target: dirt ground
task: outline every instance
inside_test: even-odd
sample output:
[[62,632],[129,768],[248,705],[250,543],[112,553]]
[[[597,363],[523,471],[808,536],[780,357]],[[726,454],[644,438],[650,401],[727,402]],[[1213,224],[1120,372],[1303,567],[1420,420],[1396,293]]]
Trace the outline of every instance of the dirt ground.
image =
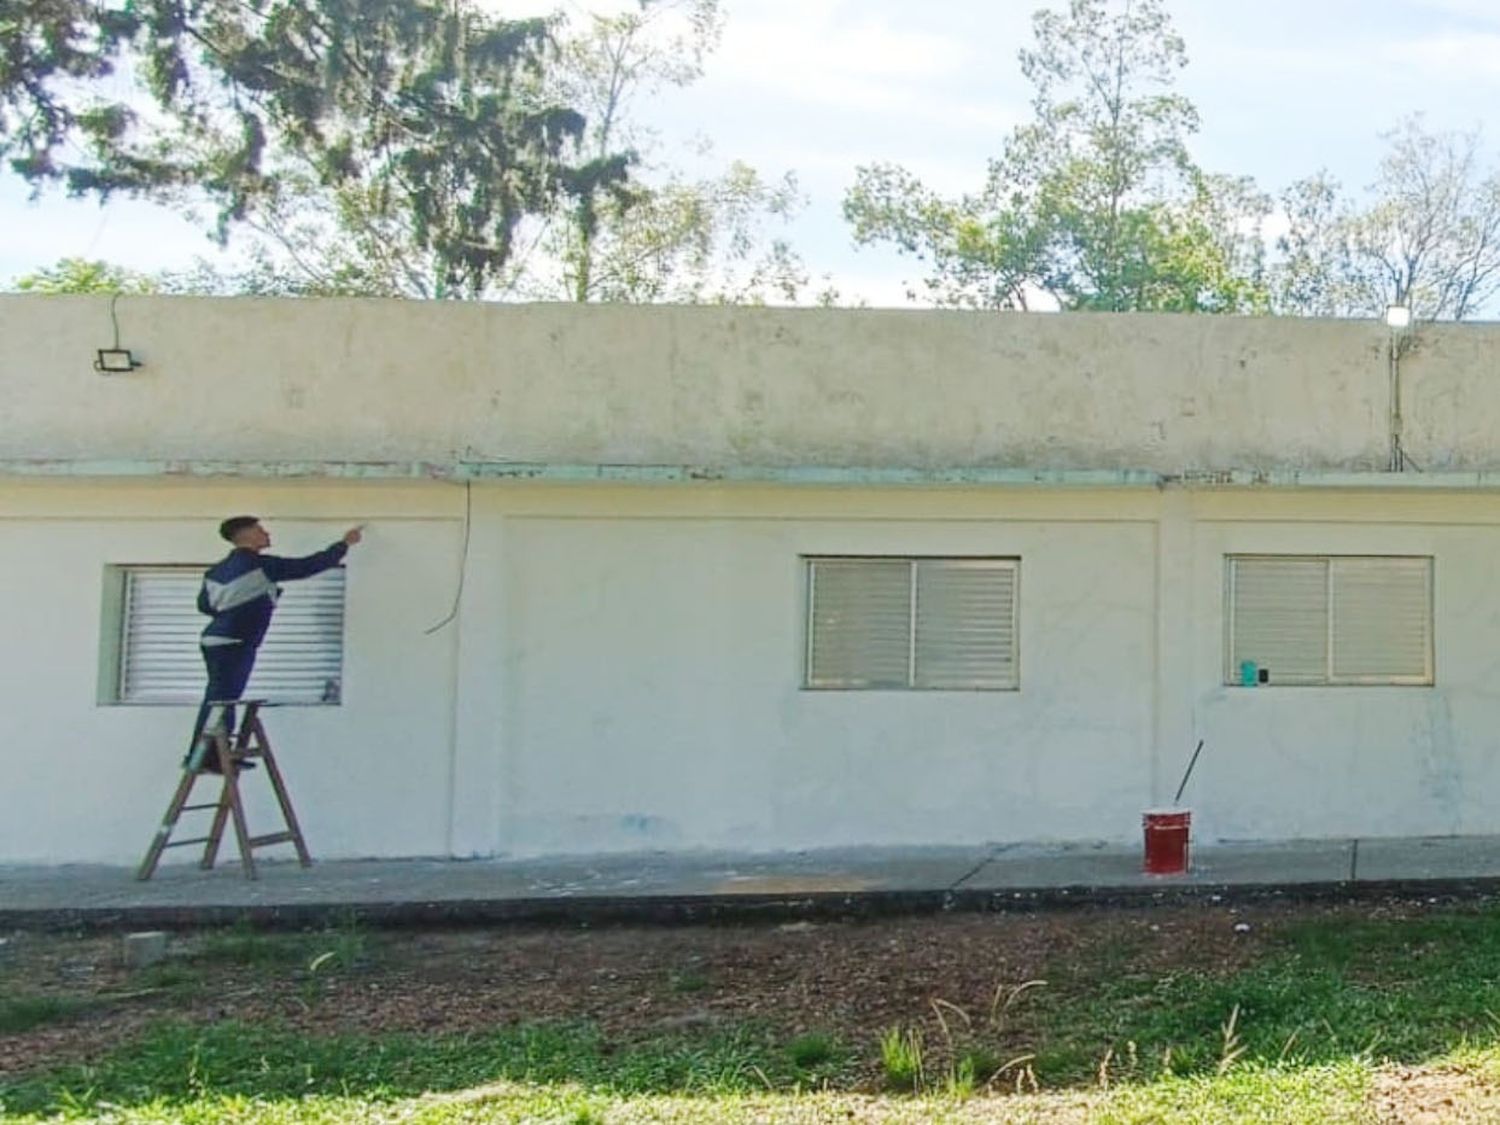
[[[870,1050],[886,1027],[932,1022],[934,999],[978,1015],[988,1010],[996,992],[1065,973],[1070,961],[1098,967],[1114,958],[1131,972],[1225,972],[1249,964],[1290,920],[1324,916],[1381,917],[1425,909],[1419,902],[1306,905],[1271,902],[1237,907],[1221,904],[1130,909],[1083,908],[1026,914],[960,914],[842,923],[804,923],[667,928],[539,929],[519,928],[356,932],[356,962],[333,972],[308,972],[320,946],[337,947],[338,934],[297,937],[295,961],[204,965],[213,935],[171,934],[167,966],[143,975],[124,968],[120,935],[9,934],[0,966],[0,990],[16,995],[85,998],[77,1014],[24,1032],[0,1033],[0,1077],[96,1058],[162,1015],[196,1021],[271,1019],[310,1032],[462,1032],[522,1021],[592,1020],[608,1038],[622,1041],[674,1031],[695,1032],[751,1021],[788,1037],[818,1031]],[[1379,1108],[1392,1120],[1440,1120],[1473,1091],[1456,1090],[1464,1076],[1394,1070],[1382,1077]],[[206,985],[172,987],[174,963]]]

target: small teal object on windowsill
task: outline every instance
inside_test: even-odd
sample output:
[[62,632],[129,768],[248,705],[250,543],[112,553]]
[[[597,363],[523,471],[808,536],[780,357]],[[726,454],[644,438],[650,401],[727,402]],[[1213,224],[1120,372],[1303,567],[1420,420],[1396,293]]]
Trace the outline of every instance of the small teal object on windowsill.
[[1253,687],[1259,683],[1259,670],[1255,661],[1241,661],[1240,667],[1241,685]]

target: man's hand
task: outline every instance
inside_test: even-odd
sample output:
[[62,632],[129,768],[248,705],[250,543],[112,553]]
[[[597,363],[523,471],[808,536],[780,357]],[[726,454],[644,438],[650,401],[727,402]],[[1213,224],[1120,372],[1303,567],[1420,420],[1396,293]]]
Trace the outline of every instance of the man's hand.
[[362,541],[363,524],[349,529],[341,539],[348,546],[353,546]]

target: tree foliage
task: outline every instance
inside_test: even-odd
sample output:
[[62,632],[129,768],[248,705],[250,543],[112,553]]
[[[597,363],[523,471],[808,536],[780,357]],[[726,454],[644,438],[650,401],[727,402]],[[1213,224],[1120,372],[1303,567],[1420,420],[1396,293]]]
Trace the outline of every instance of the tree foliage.
[[162,292],[164,288],[159,279],[149,274],[132,270],[103,261],[73,257],[60,259],[52,266],[41,268],[14,280],[11,287],[17,291],[41,294],[148,294]]
[[844,207],[859,244],[884,242],[930,263],[927,293],[941,305],[1024,309],[1043,291],[1067,309],[1241,311],[1264,306],[1257,225],[1270,206],[1248,181],[1211,176],[1193,164],[1186,142],[1198,127],[1197,110],[1171,87],[1187,56],[1160,0],[1072,0],[1066,13],[1042,10],[1033,17],[1035,46],[1020,53],[1021,70],[1033,87],[1033,119],[1012,132],[978,193],[945,199],[899,166],[862,166]]
[[[23,44],[4,72],[0,138],[16,170],[37,182],[60,177],[74,193],[132,193],[159,199],[209,198],[217,207],[220,237],[236,224],[259,222],[264,231],[309,220],[308,208],[352,222],[358,236],[372,241],[399,237],[409,252],[391,275],[403,291],[426,296],[478,296],[490,291],[516,252],[517,233],[526,221],[618,189],[626,181],[631,154],[611,151],[580,157],[586,123],[582,113],[551,98],[545,74],[556,50],[548,20],[496,21],[468,0],[137,0],[101,23],[91,7],[68,0],[44,0],[45,9],[22,18]],[[122,55],[151,96],[151,114],[128,102],[101,102],[89,81],[107,74],[115,55]],[[56,156],[69,141],[82,147],[86,159],[64,166]]]
[[[770,180],[740,160],[707,175],[690,176],[661,164],[657,135],[642,126],[636,113],[641,102],[665,89],[686,87],[697,81],[720,38],[725,20],[721,0],[640,0],[636,9],[613,15],[594,14],[559,32],[561,60],[550,72],[557,98],[580,108],[589,121],[583,151],[595,157],[624,147],[642,159],[631,184],[619,191],[586,199],[553,215],[518,272],[515,291],[530,298],[587,301],[755,302],[770,299],[794,300],[808,280],[801,261],[775,229],[798,211],[803,201],[793,174]],[[711,161],[712,148],[705,142],[691,156],[700,164]]]
[[[774,229],[802,205],[794,177],[769,179],[741,162],[695,177],[637,159],[658,144],[636,119],[638,103],[660,90],[696,82],[724,27],[720,0],[647,0],[619,15],[511,21],[490,19],[477,0],[135,0],[105,16],[78,0],[0,0],[0,10],[26,5],[0,74],[0,148],[35,185],[60,180],[73,194],[142,196],[200,217],[206,202],[217,239],[246,234],[255,256],[243,274],[199,274],[211,288],[236,280],[259,291],[434,297],[520,296],[577,300],[791,300],[808,280],[800,261]],[[131,76],[142,89],[108,101]]]
[[98,132],[106,134],[118,123],[124,108],[93,95],[79,99],[77,88],[91,89],[114,73],[116,54],[139,23],[128,12],[82,0],[0,0],[0,155],[13,171],[35,182],[63,173],[56,156],[69,141]]
[[1278,244],[1283,258],[1275,272],[1277,308],[1285,313],[1321,316],[1378,316],[1391,304],[1409,305],[1417,319],[1465,319],[1478,313],[1500,288],[1500,170],[1483,171],[1480,166],[1480,137],[1477,132],[1429,133],[1415,116],[1384,137],[1389,147],[1362,205],[1344,195],[1339,184],[1324,171],[1293,184],[1282,197],[1289,225]]

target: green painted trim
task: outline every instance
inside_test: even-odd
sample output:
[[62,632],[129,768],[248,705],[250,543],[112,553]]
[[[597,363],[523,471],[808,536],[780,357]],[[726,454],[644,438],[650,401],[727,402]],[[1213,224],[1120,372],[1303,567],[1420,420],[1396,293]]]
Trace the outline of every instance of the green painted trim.
[[475,480],[530,480],[570,482],[689,483],[778,484],[827,487],[936,486],[1042,486],[1096,488],[1157,488],[1163,479],[1155,472],[1132,470],[1040,470],[1005,468],[954,468],[938,469],[811,466],[575,465],[464,462],[457,467],[460,478]]
[[591,464],[477,461],[251,461],[0,459],[0,478],[45,479],[285,479],[397,481],[526,481],[546,483],[708,484],[768,484],[828,487],[983,487],[1113,489],[1307,489],[1367,491],[1500,491],[1500,471],[1393,473],[1334,470],[1193,470],[1172,474],[1137,469],[1035,469],[995,467],[907,468],[813,466],[746,466]]
[[423,462],[357,461],[238,461],[180,460],[0,459],[0,477],[125,479],[142,478],[252,478],[401,480],[406,479],[453,479],[458,466]]

